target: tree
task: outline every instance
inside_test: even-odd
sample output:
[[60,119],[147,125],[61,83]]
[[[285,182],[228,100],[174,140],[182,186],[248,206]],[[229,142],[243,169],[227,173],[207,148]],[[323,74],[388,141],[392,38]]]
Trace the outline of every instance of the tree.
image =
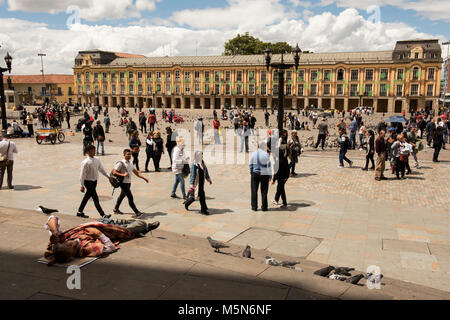
[[225,50],[223,54],[227,56],[234,55],[258,55],[263,54],[264,50],[268,47],[271,49],[273,54],[288,53],[293,51],[293,48],[286,42],[278,42],[276,43],[264,42],[259,39],[252,36],[247,32],[243,35],[239,34],[234,38],[225,43]]

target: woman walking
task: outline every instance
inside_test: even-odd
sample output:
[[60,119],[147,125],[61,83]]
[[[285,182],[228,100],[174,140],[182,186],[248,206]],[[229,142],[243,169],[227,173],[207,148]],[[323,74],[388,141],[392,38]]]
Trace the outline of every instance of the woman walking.
[[375,150],[375,145],[374,141],[375,141],[374,135],[374,131],[370,130],[366,132],[367,139],[362,143],[361,147],[362,146],[366,145],[366,163],[364,168],[362,168],[363,172],[368,170],[369,161],[370,161],[372,165],[370,169],[370,170],[374,170],[375,168],[374,156]]
[[184,182],[185,177],[183,174],[183,169],[184,165],[189,163],[189,157],[185,155],[184,149],[185,147],[184,140],[181,136],[177,140],[177,146],[173,150],[173,155],[172,153],[173,159],[172,170],[175,175],[175,179],[171,194],[171,198],[177,198],[176,193],[176,189],[180,183],[180,188],[182,193],[183,199],[186,200],[185,185],[185,180]]
[[206,202],[205,192],[204,190],[205,180],[212,184],[212,180],[211,179],[207,168],[203,160],[203,152],[199,151],[195,151],[194,160],[190,167],[190,184],[189,197],[185,203],[186,210],[189,210],[189,206],[195,201],[195,189],[198,185],[198,195],[201,207],[200,213],[205,215],[209,215],[208,208]]
[[93,134],[94,138],[97,142],[97,149],[96,147],[97,152],[97,156],[99,155],[100,147],[101,145],[102,151],[102,155],[104,155],[104,149],[105,133],[100,121],[101,120],[97,120],[96,125],[94,128]]
[[130,149],[131,149],[133,160],[133,164],[138,171],[140,170],[139,167],[139,157],[141,142],[139,138],[139,132],[136,130],[132,133],[131,138],[129,144]]
[[435,149],[433,157],[433,162],[440,162],[438,159],[439,154],[444,144],[444,142],[442,128],[441,126],[438,126],[435,131],[433,135],[433,148]]
[[166,127],[167,140],[165,145],[168,152],[169,157],[171,165],[168,169],[171,169],[173,164],[172,157],[172,150],[176,147],[177,143],[175,137],[176,136],[175,132],[172,132],[172,130],[170,127]]
[[298,163],[298,159],[301,152],[302,147],[296,131],[291,132],[291,136],[288,140],[288,147],[290,155],[290,159],[291,161],[289,166],[291,170],[291,176],[298,176],[295,172],[296,163]]
[[277,189],[274,201],[273,202],[274,205],[279,205],[280,196],[283,202],[281,208],[287,208],[287,201],[285,189],[285,185],[289,178],[290,174],[290,169],[288,159],[288,155],[289,153],[287,143],[287,136],[285,140],[284,135],[288,133],[284,130],[280,139],[279,154],[279,167],[277,173],[273,177],[272,182],[272,186],[277,181]]
[[[404,179],[405,173],[405,167],[406,159],[407,159],[405,155],[401,155],[401,152],[400,152],[403,147],[403,140],[404,138],[402,134],[397,135],[397,141],[394,142],[391,147],[393,160],[395,168],[395,172],[397,177],[397,179]],[[401,178],[400,176],[401,173]]]

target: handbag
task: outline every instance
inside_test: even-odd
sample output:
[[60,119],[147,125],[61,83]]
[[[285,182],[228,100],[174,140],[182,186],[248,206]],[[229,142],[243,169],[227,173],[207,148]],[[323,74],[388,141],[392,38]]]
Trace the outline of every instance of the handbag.
[[10,143],[9,141],[7,150],[6,154],[0,157],[0,168],[2,168],[8,165],[9,164],[9,160],[8,156],[10,147]]
[[190,168],[189,164],[184,164],[183,166],[182,173],[183,177],[187,177],[190,173]]

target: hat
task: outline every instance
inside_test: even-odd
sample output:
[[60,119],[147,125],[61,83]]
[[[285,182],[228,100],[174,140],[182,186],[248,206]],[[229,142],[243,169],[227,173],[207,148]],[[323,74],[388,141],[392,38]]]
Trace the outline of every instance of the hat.
[[388,131],[396,131],[396,128],[392,127],[388,129],[390,130]]
[[201,117],[197,119],[200,121],[202,121],[204,119]]

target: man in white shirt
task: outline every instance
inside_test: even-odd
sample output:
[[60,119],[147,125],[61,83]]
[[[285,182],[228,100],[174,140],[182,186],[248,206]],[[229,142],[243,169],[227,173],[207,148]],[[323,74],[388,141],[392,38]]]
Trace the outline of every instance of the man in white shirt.
[[2,137],[0,132],[0,157],[4,157],[7,153],[8,161],[5,167],[0,165],[0,191],[3,184],[3,180],[6,169],[7,172],[7,181],[9,189],[14,189],[14,186],[12,184],[13,175],[14,153],[19,153],[15,143],[13,141],[9,141],[6,137]]
[[113,212],[116,214],[123,214],[119,209],[120,206],[124,198],[127,196],[130,208],[134,211],[136,217],[140,217],[143,213],[138,210],[135,205],[133,196],[131,192],[131,174],[133,173],[140,178],[149,183],[148,179],[141,175],[140,171],[136,170],[130,160],[132,156],[131,154],[131,150],[125,149],[123,153],[124,159],[116,164],[114,167],[113,173],[115,176],[123,178],[122,182],[120,183],[121,193],[118,198]]
[[81,167],[80,180],[81,186],[80,190],[83,194],[86,190],[86,192],[78,210],[77,217],[86,218],[90,218],[83,213],[84,209],[88,201],[92,197],[96,208],[100,215],[105,218],[110,218],[112,215],[105,215],[105,214],[100,204],[96,189],[98,177],[99,172],[109,179],[109,174],[105,170],[103,166],[98,158],[94,157],[96,150],[93,145],[86,146],[86,152],[89,156],[81,163]]

